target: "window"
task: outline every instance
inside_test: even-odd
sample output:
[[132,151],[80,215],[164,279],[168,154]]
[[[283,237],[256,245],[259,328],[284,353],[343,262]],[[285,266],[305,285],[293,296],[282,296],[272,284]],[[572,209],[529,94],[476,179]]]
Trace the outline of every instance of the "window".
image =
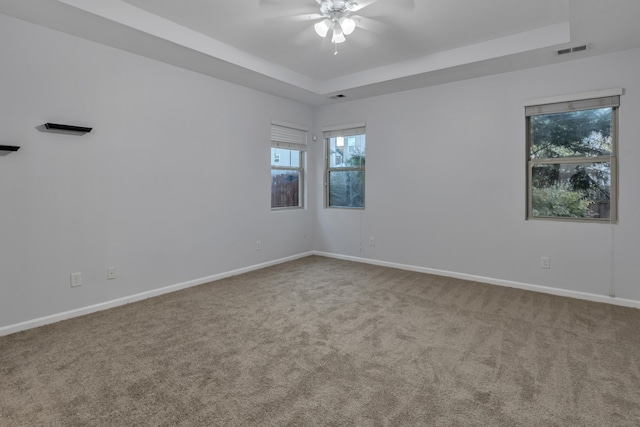
[[566,102],[560,102],[526,107],[528,172],[527,179],[528,194],[527,201],[527,219],[544,218],[599,221],[617,221],[617,111],[619,104],[619,96],[607,96]]
[[336,208],[364,208],[365,196],[365,155],[366,149],[364,124],[342,129],[330,129],[323,132],[326,148],[326,176],[325,180],[326,194],[326,206]]
[[272,122],[271,127],[271,209],[300,208],[304,206],[304,157],[307,141],[307,132],[304,128],[294,125]]

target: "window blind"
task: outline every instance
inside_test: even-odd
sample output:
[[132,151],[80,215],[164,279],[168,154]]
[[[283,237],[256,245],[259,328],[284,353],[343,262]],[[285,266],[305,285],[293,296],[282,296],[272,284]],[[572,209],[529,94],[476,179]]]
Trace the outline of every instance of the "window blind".
[[365,126],[361,126],[357,127],[335,130],[327,130],[323,132],[323,138],[343,137],[347,136],[360,135],[365,134]]
[[301,127],[296,127],[296,125],[288,125],[272,122],[271,127],[271,143],[272,147],[299,150],[305,150],[307,145],[307,130]]
[[620,96],[616,95],[617,96],[611,96],[587,99],[566,102],[562,102],[538,105],[528,106],[525,107],[525,115],[528,117],[536,115],[540,115],[574,111],[612,107],[615,108],[620,106]]

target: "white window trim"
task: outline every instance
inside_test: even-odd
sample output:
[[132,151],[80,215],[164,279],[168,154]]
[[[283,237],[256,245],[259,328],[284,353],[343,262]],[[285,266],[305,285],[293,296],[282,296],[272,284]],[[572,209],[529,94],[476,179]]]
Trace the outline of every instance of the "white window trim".
[[[329,139],[335,137],[359,135],[366,135],[366,122],[358,122],[349,124],[322,127],[323,134],[325,161],[324,197],[324,207],[327,209],[365,210],[366,202],[365,196],[365,206],[361,207],[330,206],[329,201],[329,176],[332,171],[362,171],[366,175],[366,166],[358,167],[353,167],[331,168],[329,165]],[[366,179],[365,177],[364,190],[366,194]]]
[[299,163],[299,167],[272,165],[270,153],[270,170],[282,170],[280,171],[294,170],[299,172],[300,179],[299,186],[299,206],[277,207],[271,207],[271,211],[284,211],[300,209],[304,209],[306,205],[306,179],[305,172],[307,144],[309,129],[305,126],[285,122],[272,119],[270,128],[271,140],[271,148],[278,148],[298,151],[300,156]]
[[[529,100],[524,104],[526,124],[526,153],[527,165],[526,188],[526,220],[583,222],[614,224],[618,222],[618,178],[619,174],[618,161],[618,134],[619,130],[618,113],[620,102],[619,97],[624,94],[624,88],[611,89],[594,91]],[[586,108],[572,108],[571,103],[575,102],[596,100],[617,97],[617,103],[612,104],[612,127],[611,131],[612,141],[612,151],[610,156],[563,158],[561,163],[575,163],[606,162],[610,163],[611,179],[610,195],[612,200],[609,218],[605,219],[591,218],[541,217],[533,217],[532,196],[532,172],[534,164],[552,164],[559,163],[561,159],[544,159],[530,160],[531,139],[530,128],[530,117],[539,114],[553,114],[563,111],[576,111],[599,108],[593,105]],[[536,112],[537,107],[550,106],[554,104],[569,104],[559,111],[545,112]]]
[[322,128],[323,133],[326,132],[345,130],[350,129],[361,128],[365,128],[366,126],[366,122],[357,122],[355,123],[329,126],[325,127]]

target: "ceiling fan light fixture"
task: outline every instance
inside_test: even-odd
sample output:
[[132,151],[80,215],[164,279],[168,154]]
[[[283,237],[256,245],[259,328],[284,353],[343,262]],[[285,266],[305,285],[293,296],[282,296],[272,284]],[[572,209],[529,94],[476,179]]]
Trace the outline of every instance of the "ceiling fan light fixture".
[[342,17],[339,21],[340,26],[344,35],[349,35],[355,30],[356,24],[356,23],[352,18],[348,17]]
[[346,39],[343,33],[342,29],[337,26],[333,31],[332,43],[338,44],[346,41]]
[[315,24],[314,27],[316,32],[319,36],[324,38],[327,34],[332,25],[331,21],[329,19],[325,19]]

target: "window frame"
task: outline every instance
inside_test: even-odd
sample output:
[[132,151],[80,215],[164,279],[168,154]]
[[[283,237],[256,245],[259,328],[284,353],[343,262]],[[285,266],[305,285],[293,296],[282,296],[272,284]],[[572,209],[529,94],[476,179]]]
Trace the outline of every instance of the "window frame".
[[[525,105],[526,135],[526,148],[525,153],[526,163],[526,220],[604,223],[617,223],[618,217],[618,136],[619,128],[618,123],[621,89],[616,89],[606,93],[590,92],[582,96],[549,98],[543,102]],[[609,191],[610,203],[609,218],[544,216],[533,216],[533,170],[536,165],[580,164],[581,163],[609,163],[610,175],[610,187]],[[532,139],[531,116],[546,115],[600,109],[602,108],[611,108],[611,153],[607,156],[584,156],[531,159]],[[592,96],[596,94],[600,96]]]
[[[324,208],[330,209],[365,210],[366,204],[366,164],[360,166],[338,167],[330,167],[330,139],[336,137],[345,137],[360,135],[365,135],[365,160],[366,158],[366,122],[346,125],[329,127],[323,128],[323,134],[325,158],[324,191]],[[363,206],[359,207],[341,206],[334,206],[330,205],[330,176],[332,172],[353,172],[361,171],[363,175]]]
[[[284,211],[300,209],[305,209],[306,180],[305,173],[308,129],[304,126],[277,121],[271,121],[271,145],[269,150],[270,176],[270,187],[273,186],[273,171],[294,171],[298,172],[299,179],[298,186],[298,206],[289,206],[275,207],[271,203],[271,211]],[[298,152],[299,158],[298,167],[292,166],[288,166],[274,165],[272,150],[274,148],[294,151]],[[273,191],[271,187],[271,195]]]
[[[305,151],[303,150],[286,148],[278,147],[270,147],[275,148],[287,149],[293,151],[297,151],[299,158],[299,167],[289,166],[277,166],[271,165],[271,171],[297,171],[299,176],[298,189],[298,206],[285,206],[277,207],[271,206],[271,210],[275,211],[279,210],[302,209],[304,208],[304,195],[305,179],[304,175],[305,169],[304,170]],[[270,184],[273,185],[273,180]]]

